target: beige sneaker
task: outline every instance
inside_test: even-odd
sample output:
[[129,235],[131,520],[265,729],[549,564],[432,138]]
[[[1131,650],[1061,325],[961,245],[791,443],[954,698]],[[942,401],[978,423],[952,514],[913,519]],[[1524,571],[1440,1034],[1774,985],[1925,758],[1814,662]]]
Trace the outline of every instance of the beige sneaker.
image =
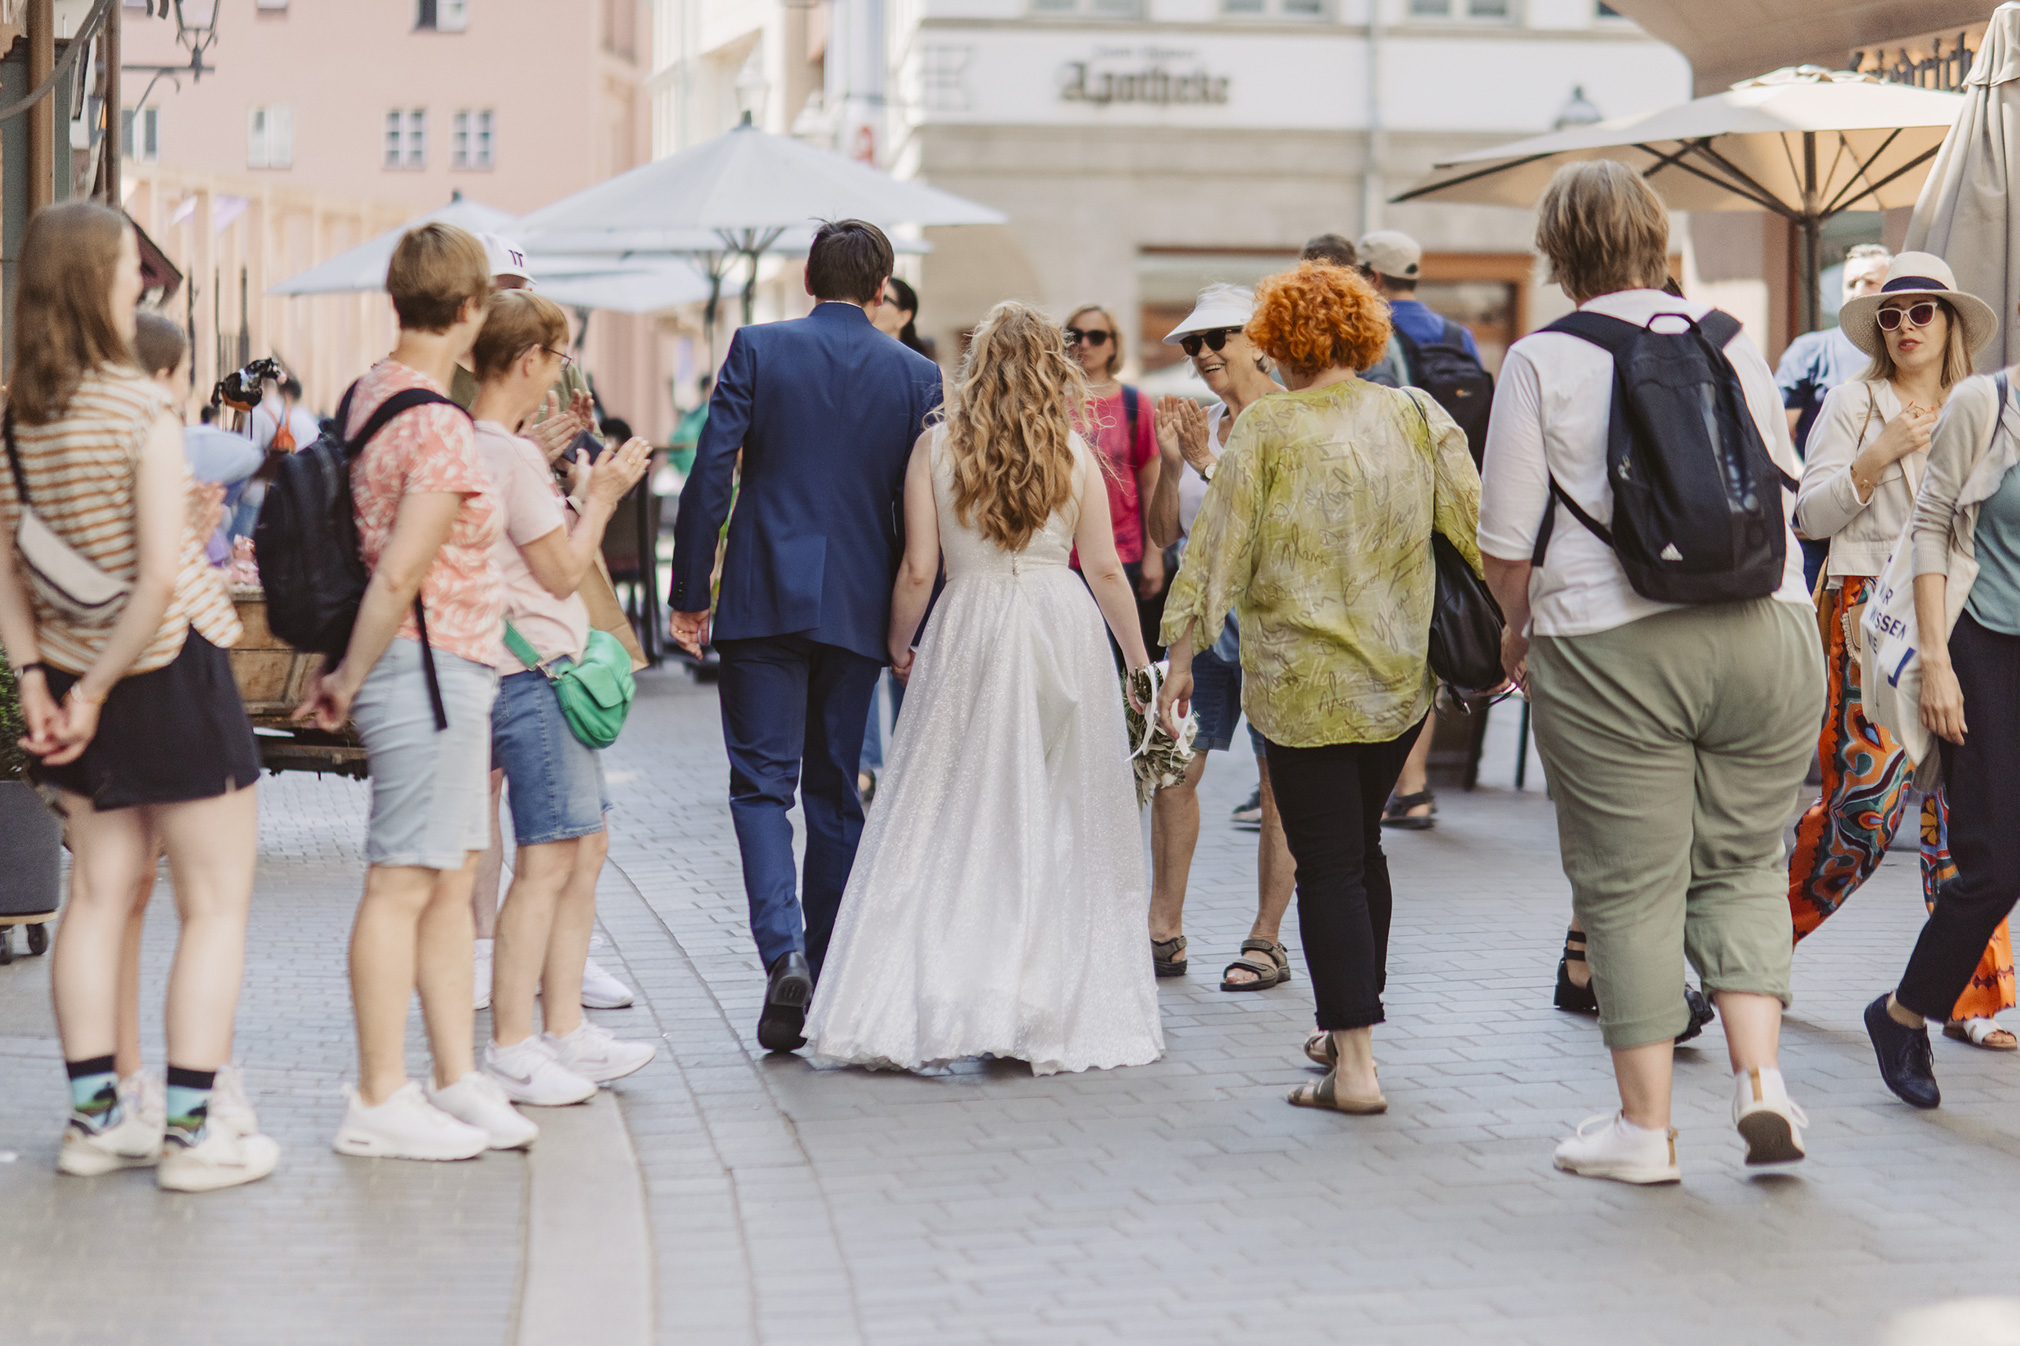
[[234,1064],[226,1063],[218,1068],[210,1097],[207,1114],[208,1126],[228,1128],[244,1138],[259,1135],[258,1120],[244,1087],[242,1072]]
[[157,1172],[157,1185],[164,1190],[191,1192],[209,1191],[249,1183],[268,1176],[276,1167],[280,1151],[277,1142],[260,1134],[243,1135],[227,1126],[212,1124],[205,1127],[202,1140],[191,1146],[172,1136],[164,1144]]
[[160,1121],[150,1122],[139,1110],[124,1112],[116,1125],[101,1131],[93,1131],[74,1119],[67,1127],[62,1142],[57,1165],[60,1172],[74,1176],[91,1177],[121,1169],[153,1166],[161,1160],[164,1130]]

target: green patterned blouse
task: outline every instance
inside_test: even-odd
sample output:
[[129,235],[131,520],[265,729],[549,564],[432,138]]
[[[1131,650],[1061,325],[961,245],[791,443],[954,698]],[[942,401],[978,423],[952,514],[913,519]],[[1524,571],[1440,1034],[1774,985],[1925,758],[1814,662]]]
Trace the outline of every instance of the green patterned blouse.
[[1428,713],[1434,684],[1426,656],[1436,580],[1429,539],[1434,528],[1448,537],[1478,572],[1477,528],[1480,482],[1462,430],[1428,395],[1351,379],[1328,386],[1267,396],[1245,410],[1235,426],[1195,521],[1166,606],[1161,638],[1171,644],[1194,622],[1194,649],[1207,645],[1231,607],[1239,620],[1245,713],[1269,740],[1291,748],[1392,740]]

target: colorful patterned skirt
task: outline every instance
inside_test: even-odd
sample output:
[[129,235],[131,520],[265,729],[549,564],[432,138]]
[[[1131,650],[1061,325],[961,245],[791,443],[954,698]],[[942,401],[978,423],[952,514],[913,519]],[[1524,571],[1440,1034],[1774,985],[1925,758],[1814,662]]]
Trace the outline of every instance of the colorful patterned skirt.
[[[1829,703],[1818,746],[1823,776],[1821,798],[1800,818],[1790,864],[1789,900],[1796,942],[1815,930],[1876,870],[1903,821],[1912,765],[1883,729],[1863,717],[1856,652],[1847,644],[1844,613],[1864,601],[1874,581],[1848,576],[1839,591],[1825,593],[1818,612],[1825,642]],[[1952,1012],[1952,1019],[1988,1017],[2017,1003],[2009,927],[2002,921]],[[1947,847],[1947,807],[1940,791],[1922,798],[1919,844],[1925,902],[1932,908],[1943,884],[1957,873]]]

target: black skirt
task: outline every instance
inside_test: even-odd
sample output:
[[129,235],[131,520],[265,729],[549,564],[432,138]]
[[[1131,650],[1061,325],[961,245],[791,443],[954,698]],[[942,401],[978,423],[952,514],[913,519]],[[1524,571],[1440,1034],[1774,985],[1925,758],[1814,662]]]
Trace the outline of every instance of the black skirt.
[[[161,669],[129,676],[116,683],[101,709],[96,734],[78,759],[52,768],[31,760],[28,777],[37,786],[50,786],[88,797],[98,811],[204,800],[256,783],[261,769],[257,745],[226,655],[191,627],[175,660]],[[60,702],[80,676],[52,668],[45,674],[51,695]]]

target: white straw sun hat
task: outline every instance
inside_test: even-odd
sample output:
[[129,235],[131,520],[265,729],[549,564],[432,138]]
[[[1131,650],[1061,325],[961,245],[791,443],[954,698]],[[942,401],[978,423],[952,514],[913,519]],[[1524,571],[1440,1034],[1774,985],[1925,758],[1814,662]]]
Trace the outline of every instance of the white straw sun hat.
[[1883,301],[1898,298],[1929,297],[1945,300],[1962,323],[1966,347],[1974,354],[1996,335],[1999,321],[1993,309],[1980,298],[1956,289],[1953,271],[1940,257],[1924,252],[1904,252],[1893,257],[1880,293],[1846,300],[1840,312],[1840,327],[1853,344],[1868,355],[1878,356],[1884,341],[1876,318]]
[[1163,340],[1164,345],[1176,345],[1188,334],[1224,329],[1245,327],[1253,315],[1254,301],[1252,290],[1225,283],[1217,283],[1208,286],[1199,293],[1195,307]]

